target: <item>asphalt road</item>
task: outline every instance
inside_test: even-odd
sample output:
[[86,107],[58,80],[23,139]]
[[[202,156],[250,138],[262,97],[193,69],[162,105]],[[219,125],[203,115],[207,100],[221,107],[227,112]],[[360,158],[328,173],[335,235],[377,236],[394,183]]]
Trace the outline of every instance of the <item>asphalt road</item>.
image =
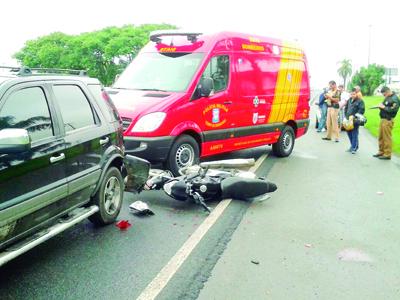
[[[245,202],[233,201],[207,233],[156,299],[366,299],[400,299],[400,263],[397,256],[400,251],[399,232],[400,206],[398,202],[400,191],[400,160],[381,161],[371,157],[376,151],[376,141],[362,129],[360,137],[360,151],[355,155],[345,152],[349,145],[344,132],[339,143],[321,141],[322,136],[310,128],[310,133],[297,141],[293,155],[283,159],[268,157],[257,172],[275,182],[279,188],[268,201],[250,204]],[[0,299],[136,299],[208,216],[197,206],[172,200],[159,192],[152,191],[138,195],[127,194],[120,218],[129,220],[133,225],[127,232],[121,232],[114,226],[95,228],[88,222],[82,223],[9,263],[0,270]],[[129,213],[127,206],[138,198],[148,202],[157,215],[150,217],[138,217]],[[260,156],[270,150],[268,146],[247,151],[227,154],[213,159]]]
[[388,161],[382,161],[372,157],[377,150],[377,141],[362,128],[360,138],[360,151],[354,155],[344,151],[350,146],[346,134],[342,131],[340,143],[321,141],[322,134],[318,134],[313,130],[297,143],[295,150],[289,158],[277,160],[268,176],[279,185],[279,189],[268,202],[262,205],[251,205],[233,235],[228,247],[218,261],[199,296],[199,300],[226,299],[350,299],[400,299],[400,261],[398,257],[400,250],[399,235],[400,205],[400,166],[398,157]]
[[[128,230],[123,232],[113,225],[96,229],[88,220],[81,223],[12,261],[0,269],[0,299],[135,299],[145,288],[169,260],[200,225],[207,215],[200,207],[190,203],[184,203],[171,199],[160,191],[148,191],[137,195],[125,193],[123,206],[119,219],[129,220],[132,225]],[[196,249],[184,266],[162,294],[169,295],[166,299],[176,299],[182,292],[187,293],[189,298],[195,299],[230,238],[248,207],[248,202],[232,202],[222,216]],[[148,202],[156,215],[147,217],[139,217],[130,213],[128,209],[129,204],[137,200]],[[263,147],[226,154],[212,158],[217,159],[259,157],[266,152],[270,151],[270,147]],[[268,166],[272,164],[272,160],[265,163],[262,172],[266,176]],[[198,282],[186,280],[200,275]],[[217,201],[210,206],[217,206]]]

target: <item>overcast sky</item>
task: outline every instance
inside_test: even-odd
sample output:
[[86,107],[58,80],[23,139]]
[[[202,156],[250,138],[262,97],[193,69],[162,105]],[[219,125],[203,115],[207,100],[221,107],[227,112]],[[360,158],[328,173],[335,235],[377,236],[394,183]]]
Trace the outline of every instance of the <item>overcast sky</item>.
[[57,31],[72,34],[96,30],[109,26],[121,26],[126,24],[161,23],[169,23],[185,29],[207,32],[226,30],[293,40],[297,40],[304,48],[308,57],[312,87],[320,87],[332,79],[340,81],[337,74],[338,62],[345,58],[352,59],[354,71],[368,62],[369,27],[371,34],[371,63],[400,67],[400,6],[399,1],[390,0],[370,1],[332,0],[308,1],[304,0],[268,1],[260,1],[248,0],[244,1],[222,0],[183,1],[173,0],[161,1],[115,0],[111,1],[71,0],[66,1],[46,0],[25,1],[5,0],[2,4],[0,23],[1,49],[0,56],[0,65],[13,63],[10,56],[23,47],[25,41]]

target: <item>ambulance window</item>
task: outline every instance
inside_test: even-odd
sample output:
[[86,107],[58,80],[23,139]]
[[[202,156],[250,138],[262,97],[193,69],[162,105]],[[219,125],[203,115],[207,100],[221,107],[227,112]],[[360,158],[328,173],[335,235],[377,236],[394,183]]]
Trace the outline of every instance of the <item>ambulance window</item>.
[[225,55],[220,56],[216,56],[211,59],[202,76],[202,78],[212,78],[214,82],[214,93],[222,91],[226,89],[229,79],[229,56]]

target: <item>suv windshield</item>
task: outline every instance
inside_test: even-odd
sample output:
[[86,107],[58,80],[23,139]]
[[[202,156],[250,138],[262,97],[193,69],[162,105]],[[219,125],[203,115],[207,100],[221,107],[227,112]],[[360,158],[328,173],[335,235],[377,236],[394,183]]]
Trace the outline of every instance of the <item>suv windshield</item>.
[[125,89],[146,90],[161,91],[182,92],[186,90],[203,57],[204,53],[142,53],[133,61],[121,75],[113,86],[115,88]]

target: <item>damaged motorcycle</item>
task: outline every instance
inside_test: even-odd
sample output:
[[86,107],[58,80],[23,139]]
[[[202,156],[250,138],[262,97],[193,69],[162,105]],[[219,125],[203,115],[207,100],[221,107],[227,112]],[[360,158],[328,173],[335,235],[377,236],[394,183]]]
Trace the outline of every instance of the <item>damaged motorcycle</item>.
[[145,189],[150,190],[158,190],[162,189],[167,195],[178,201],[192,201],[202,206],[206,211],[211,212],[211,208],[207,206],[205,202],[211,200],[220,200],[229,198],[248,201],[259,201],[269,198],[268,193],[274,192],[277,188],[275,184],[262,177],[258,177],[254,172],[241,170],[241,168],[247,168],[255,164],[254,159],[233,159],[219,161],[205,162],[179,170],[182,176],[174,177],[170,171],[154,169],[150,170],[150,176],[146,183]]

